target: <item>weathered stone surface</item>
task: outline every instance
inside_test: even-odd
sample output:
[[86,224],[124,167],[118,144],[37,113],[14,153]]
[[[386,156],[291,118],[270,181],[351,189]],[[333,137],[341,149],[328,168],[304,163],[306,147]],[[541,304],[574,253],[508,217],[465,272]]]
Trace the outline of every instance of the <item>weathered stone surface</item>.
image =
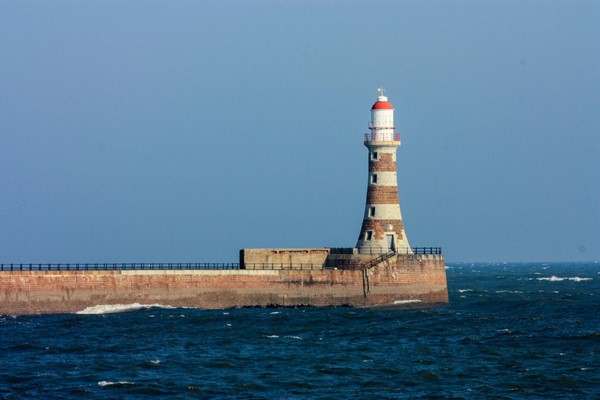
[[240,250],[240,263],[244,268],[251,269],[256,266],[263,266],[268,263],[274,268],[279,268],[291,265],[298,266],[302,266],[323,267],[330,252],[329,248],[264,248],[262,249],[244,249]]
[[248,306],[297,306],[301,305],[322,306],[338,306],[342,305],[359,306],[385,305],[406,300],[418,300],[427,303],[448,301],[444,260],[441,255],[420,256],[413,255],[395,257],[367,271],[355,270],[215,270],[151,271],[0,271],[0,315],[10,315],[76,312],[95,305],[141,303],[204,308],[209,309]]

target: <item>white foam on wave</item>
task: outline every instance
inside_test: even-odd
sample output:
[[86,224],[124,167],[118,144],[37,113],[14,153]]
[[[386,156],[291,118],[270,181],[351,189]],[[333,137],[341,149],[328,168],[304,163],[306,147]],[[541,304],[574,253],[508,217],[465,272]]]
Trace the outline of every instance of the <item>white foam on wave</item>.
[[98,385],[102,387],[116,385],[132,385],[136,384],[134,382],[124,381],[119,381],[115,382],[111,381],[100,381],[99,380]]
[[301,337],[293,335],[288,335],[284,337],[287,338],[300,340],[302,339]]
[[146,304],[135,303],[131,304],[125,304],[103,305],[99,305],[88,307],[83,310],[76,312],[76,314],[89,315],[95,315],[126,312],[133,311],[142,309],[155,308],[174,309],[175,307],[158,304]]
[[518,294],[522,294],[523,292],[524,291],[514,290],[516,291],[508,290],[498,290],[494,292],[499,294],[503,293]]
[[419,303],[423,301],[416,299],[410,299],[408,300],[397,300],[392,303],[395,304],[402,304]]
[[461,293],[467,292],[471,292],[474,290],[470,289],[458,289],[458,292]]
[[547,277],[537,278],[535,279],[542,281],[552,281],[552,282],[568,280],[577,282],[584,281],[588,281],[592,280],[592,278],[572,277],[564,277],[550,276],[552,277]]
[[265,336],[268,338],[279,338],[279,335],[267,335],[269,336]]

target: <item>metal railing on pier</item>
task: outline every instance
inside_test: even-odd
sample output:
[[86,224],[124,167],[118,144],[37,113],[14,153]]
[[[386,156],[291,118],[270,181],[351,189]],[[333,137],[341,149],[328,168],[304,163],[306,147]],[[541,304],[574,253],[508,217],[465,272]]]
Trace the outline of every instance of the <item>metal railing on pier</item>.
[[426,255],[430,254],[441,255],[442,253],[442,248],[440,247],[414,247],[413,249],[412,247],[413,253],[414,254],[421,254]]
[[[370,254],[374,255],[390,253],[390,249],[387,247],[371,246],[373,247],[355,248],[331,248],[330,250],[331,254]],[[424,254],[422,255],[431,254],[442,254],[442,247],[405,247],[393,250],[397,255],[408,254]]]
[[241,269],[254,270],[312,270],[323,269],[323,263],[299,263],[295,264],[279,263],[246,263],[241,266],[240,263],[12,263],[10,264],[0,264],[0,271],[107,271],[130,270],[237,270]]
[[[324,263],[198,263],[0,263],[0,271],[107,271],[130,270],[236,270],[240,269],[255,270],[319,270],[325,267]],[[442,255],[442,247],[426,247],[402,248],[391,251],[386,247],[369,247],[360,249],[354,248],[330,248],[331,254],[364,254],[379,255],[374,260],[383,257],[389,258],[388,254],[397,255],[411,254],[424,255]]]
[[0,271],[105,271],[128,270],[217,270],[240,269],[240,263],[16,263],[4,264],[0,264]]

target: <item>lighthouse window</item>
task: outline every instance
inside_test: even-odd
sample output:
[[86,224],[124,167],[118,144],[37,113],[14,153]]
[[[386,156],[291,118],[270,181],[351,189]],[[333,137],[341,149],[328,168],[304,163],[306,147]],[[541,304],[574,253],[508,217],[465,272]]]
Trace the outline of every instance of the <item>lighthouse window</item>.
[[377,174],[372,174],[371,177],[371,182],[372,184],[376,184],[377,182]]
[[373,235],[373,231],[370,230],[366,232],[366,237],[365,235],[366,240],[370,241],[371,240],[372,240]]
[[375,207],[369,207],[369,213],[368,213],[370,217],[374,217],[375,215]]
[[375,151],[371,153],[371,160],[378,160],[378,153],[379,152]]

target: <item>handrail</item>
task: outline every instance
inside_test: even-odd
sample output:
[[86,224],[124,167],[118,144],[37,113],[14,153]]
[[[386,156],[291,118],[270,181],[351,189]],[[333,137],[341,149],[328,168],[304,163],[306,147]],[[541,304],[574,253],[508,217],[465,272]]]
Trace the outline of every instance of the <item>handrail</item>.
[[[369,133],[365,133],[364,136],[364,140],[365,142],[388,141],[392,142],[390,141],[400,142],[400,134],[398,133],[386,133],[376,132],[373,132]],[[389,128],[384,128],[387,129]]]
[[[324,269],[323,263],[222,263],[0,263],[0,271],[107,271],[130,270],[236,270],[240,269],[259,270],[315,270]],[[357,249],[359,254],[371,254],[379,256],[367,262],[368,264],[374,263],[369,268],[382,262],[394,255],[412,254],[421,255],[442,255],[442,247],[417,247],[400,249],[395,251],[382,247],[371,247],[367,248]],[[340,251],[346,251],[350,255],[355,249],[350,248],[346,249],[336,248],[331,254],[341,254]],[[349,269],[364,268],[364,264],[358,264],[342,267]]]
[[0,271],[108,271],[131,270],[237,270],[241,269],[260,270],[277,270],[281,269],[290,270],[310,270],[323,269],[323,263],[246,263],[242,265],[239,263],[14,263],[6,264],[2,263],[0,266]]
[[0,266],[0,271],[105,271],[128,270],[205,270],[228,269],[239,269],[240,263],[9,263],[2,263]]
[[376,258],[369,261],[369,262],[364,265],[364,269],[370,269],[388,259],[392,257],[397,254],[393,251],[390,251],[390,252],[383,254]]
[[347,270],[367,270],[372,268],[380,264],[390,258],[396,255],[395,251],[390,251],[387,253],[382,254],[375,258],[371,259],[366,262],[357,261],[339,266],[338,269]]
[[[357,248],[330,248],[330,254],[352,254],[356,253],[361,254],[384,254],[389,252],[390,250],[386,245],[385,247],[379,246],[369,246],[371,247]],[[435,254],[442,255],[442,247],[401,247],[394,250],[396,254]]]
[[414,254],[424,254],[422,255],[428,254],[432,254],[441,255],[442,253],[442,247],[414,247],[413,249],[412,247],[413,253]]

